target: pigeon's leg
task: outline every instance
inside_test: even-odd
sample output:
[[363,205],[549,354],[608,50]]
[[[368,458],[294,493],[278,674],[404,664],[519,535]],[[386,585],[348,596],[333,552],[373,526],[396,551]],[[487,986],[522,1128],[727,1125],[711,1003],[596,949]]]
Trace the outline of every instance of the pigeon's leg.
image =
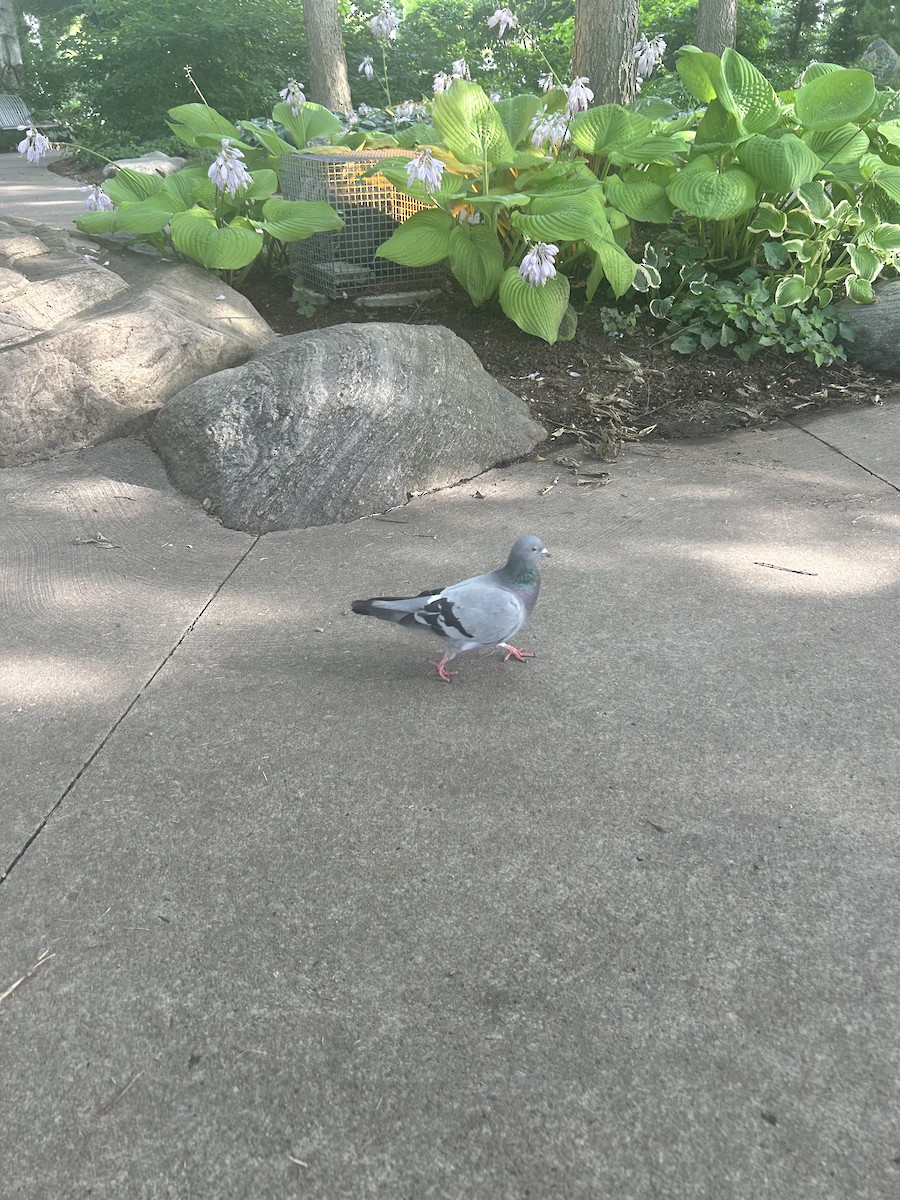
[[528,658],[535,656],[534,653],[522,650],[504,642],[501,642],[497,644],[507,651],[503,661],[506,662],[512,658],[518,661],[524,661]]
[[450,655],[446,654],[439,660],[430,660],[431,665],[437,666],[438,675],[440,679],[447,682],[451,682],[451,677],[457,673],[456,671],[447,671],[446,665],[450,659]]

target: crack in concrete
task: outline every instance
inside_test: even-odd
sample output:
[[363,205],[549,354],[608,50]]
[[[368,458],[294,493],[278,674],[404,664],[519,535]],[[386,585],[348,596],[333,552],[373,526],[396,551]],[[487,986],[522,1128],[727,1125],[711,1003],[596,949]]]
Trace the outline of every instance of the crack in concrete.
[[900,485],[886,478],[857,460],[847,453],[812,431],[792,420],[788,419],[786,423],[812,437],[825,447],[837,453],[847,461],[858,467],[874,478],[882,482],[895,491],[900,493]]
[[0,875],[0,887],[4,883],[45,828],[53,815],[59,808],[156,678],[169,662],[239,568],[257,545],[261,535],[256,535],[251,543],[218,584],[211,595],[139,689],[131,700],[77,771],[69,783],[12,860],[8,867]]

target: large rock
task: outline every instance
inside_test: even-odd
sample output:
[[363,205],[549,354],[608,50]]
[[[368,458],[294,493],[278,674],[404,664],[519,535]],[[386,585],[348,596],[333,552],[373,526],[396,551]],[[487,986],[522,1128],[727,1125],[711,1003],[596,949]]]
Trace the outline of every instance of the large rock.
[[187,161],[184,157],[171,157],[162,151],[154,150],[135,158],[120,159],[108,164],[104,167],[103,174],[109,176],[117,174],[120,169],[127,168],[135,172],[143,174],[154,174],[165,177],[183,168]]
[[489,376],[468,344],[443,327],[376,323],[342,325],[283,338],[243,365],[195,383],[168,402],[154,422],[151,436],[176,487],[206,504],[229,527],[258,532],[346,521],[404,503],[411,494],[451,485],[504,461],[524,455],[545,437],[543,428],[530,418],[526,405]]
[[204,271],[120,249],[103,248],[58,229],[15,217],[0,219],[0,467],[19,465],[140,431],[168,398],[200,377],[244,361],[275,335],[246,299]]
[[871,72],[879,86],[897,88],[900,84],[900,57],[891,45],[881,38],[877,38],[870,43],[863,54],[861,60],[861,65],[867,70]]
[[900,280],[875,283],[875,303],[863,305],[844,299],[835,304],[835,311],[841,322],[851,325],[856,340],[843,342],[848,356],[868,368],[900,377]]

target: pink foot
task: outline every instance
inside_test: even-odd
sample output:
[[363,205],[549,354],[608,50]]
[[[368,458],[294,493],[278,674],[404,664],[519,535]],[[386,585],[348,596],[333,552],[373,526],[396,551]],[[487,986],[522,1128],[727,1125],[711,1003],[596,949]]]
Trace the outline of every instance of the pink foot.
[[512,658],[518,661],[524,661],[529,658],[534,657],[534,653],[525,651],[517,648],[509,644],[500,642],[499,646],[507,651],[503,661],[506,662]]
[[452,677],[458,672],[454,671],[448,671],[445,664],[450,660],[445,656],[439,660],[430,660],[430,664],[436,667],[438,672],[439,678],[443,681],[450,682]]

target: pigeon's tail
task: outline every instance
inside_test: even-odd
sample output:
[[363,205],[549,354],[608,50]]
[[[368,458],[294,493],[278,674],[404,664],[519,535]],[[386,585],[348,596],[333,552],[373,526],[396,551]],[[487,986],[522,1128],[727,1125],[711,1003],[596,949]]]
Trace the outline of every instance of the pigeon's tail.
[[424,591],[415,597],[379,597],[353,601],[351,605],[352,610],[355,614],[370,616],[396,623],[400,623],[411,614],[423,608],[430,599],[443,589],[437,588]]

